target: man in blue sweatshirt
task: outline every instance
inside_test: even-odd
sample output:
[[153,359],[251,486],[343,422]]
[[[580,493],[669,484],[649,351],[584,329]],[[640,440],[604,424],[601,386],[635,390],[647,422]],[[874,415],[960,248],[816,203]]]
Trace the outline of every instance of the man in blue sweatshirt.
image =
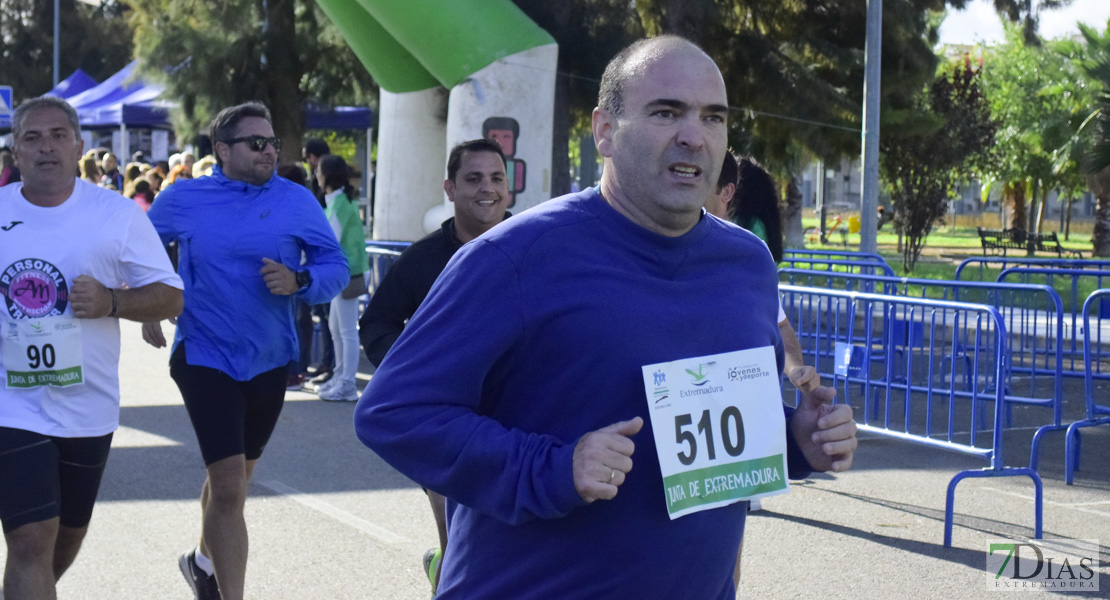
[[601,185],[528,210],[464,246],[454,257],[379,368],[355,410],[356,431],[362,441],[409,478],[447,497],[449,539],[437,598],[734,598],[733,569],[749,499],[786,491],[785,478],[817,470],[842,471],[850,466],[856,443],[851,409],[831,404],[832,388],[809,391],[797,410],[783,408],[777,382],[784,358],[778,323],[777,271],[763,244],[753,234],[707,216],[701,207],[714,188],[726,149],[728,105],[721,73],[705,53],[685,39],[666,36],[638,42],[621,52],[606,69],[593,119],[594,140],[605,162]]

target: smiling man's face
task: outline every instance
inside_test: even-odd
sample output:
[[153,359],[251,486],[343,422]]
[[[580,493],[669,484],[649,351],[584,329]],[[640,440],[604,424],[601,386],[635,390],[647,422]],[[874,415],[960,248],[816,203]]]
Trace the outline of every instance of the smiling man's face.
[[508,182],[505,171],[505,165],[500,156],[494,152],[466,151],[461,155],[460,167],[453,182],[449,179],[445,181],[444,188],[449,199],[454,205],[456,233],[461,241],[465,242],[480,235],[502,221],[511,199],[508,190]]

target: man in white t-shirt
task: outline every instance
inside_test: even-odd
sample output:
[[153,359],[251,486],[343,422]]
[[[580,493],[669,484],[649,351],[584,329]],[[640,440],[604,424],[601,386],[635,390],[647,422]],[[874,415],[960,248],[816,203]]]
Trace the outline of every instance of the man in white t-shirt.
[[182,280],[175,274],[149,219],[126,197],[75,178],[83,148],[76,111],[62,99],[43,97],[25,101],[13,114],[14,155],[23,175],[23,183],[0,188],[0,385],[0,517],[8,550],[2,589],[8,598],[33,599],[56,597],[55,584],[75,558],[86,533],[119,414],[118,368],[120,349],[118,318],[150,322],[176,316],[183,309]]

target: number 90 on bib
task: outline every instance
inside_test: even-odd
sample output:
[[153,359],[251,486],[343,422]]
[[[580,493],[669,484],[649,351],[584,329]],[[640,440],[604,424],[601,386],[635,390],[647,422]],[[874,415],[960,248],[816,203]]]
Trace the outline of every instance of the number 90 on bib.
[[749,499],[789,492],[786,467],[785,419],[782,407],[780,381],[773,347],[765,347],[642,366],[644,383],[658,457],[663,477],[665,502],[671,519]]
[[5,319],[0,322],[0,342],[3,352],[3,367],[6,387],[10,389],[27,389],[47,386],[65,387],[83,384],[82,328],[78,319],[62,316],[20,320]]

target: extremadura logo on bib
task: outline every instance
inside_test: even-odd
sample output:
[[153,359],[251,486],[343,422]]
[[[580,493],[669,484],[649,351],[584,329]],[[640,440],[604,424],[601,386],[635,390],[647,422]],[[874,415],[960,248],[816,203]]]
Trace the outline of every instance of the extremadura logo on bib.
[[785,421],[774,349],[769,347],[758,348],[642,366],[646,394],[664,485],[663,492],[671,519],[749,499],[789,492],[786,465]]

